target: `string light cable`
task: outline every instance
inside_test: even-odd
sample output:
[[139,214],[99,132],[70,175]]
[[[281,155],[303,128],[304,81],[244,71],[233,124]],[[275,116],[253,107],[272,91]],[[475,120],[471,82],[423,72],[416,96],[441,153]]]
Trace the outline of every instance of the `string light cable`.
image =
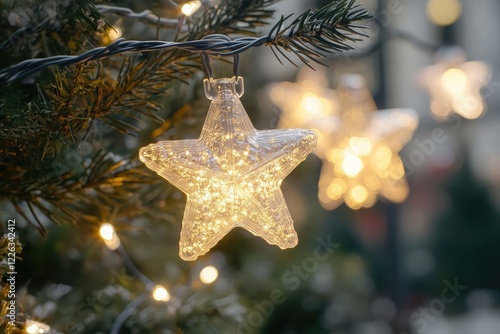
[[161,285],[156,284],[148,277],[140,271],[130,258],[124,248],[113,226],[109,223],[105,223],[100,226],[99,231],[102,239],[110,251],[115,251],[120,255],[123,260],[125,265],[136,278],[137,278],[145,285],[146,291],[138,296],[129,303],[118,316],[112,326],[110,333],[113,334],[119,333],[123,324],[133,313],[137,307],[151,298],[157,301],[164,302],[168,302],[170,299],[170,295],[167,289]]
[[79,55],[61,55],[42,58],[29,59],[0,70],[0,86],[19,81],[42,70],[52,66],[67,66],[101,59],[126,52],[141,52],[176,49],[191,52],[204,52],[213,56],[232,56],[243,52],[251,48],[265,46],[270,47],[277,58],[281,62],[278,53],[291,63],[296,64],[282,51],[291,52],[305,64],[309,66],[311,61],[322,64],[320,59],[353,49],[352,43],[360,41],[367,35],[362,32],[366,27],[356,23],[371,18],[367,11],[354,4],[354,0],[341,0],[317,10],[308,10],[294,19],[291,23],[285,26],[285,22],[293,15],[281,17],[268,34],[260,37],[243,37],[234,39],[218,34],[209,35],[200,40],[180,41],[162,41],[158,40],[146,41],[128,40],[121,38],[106,46],[94,48]]

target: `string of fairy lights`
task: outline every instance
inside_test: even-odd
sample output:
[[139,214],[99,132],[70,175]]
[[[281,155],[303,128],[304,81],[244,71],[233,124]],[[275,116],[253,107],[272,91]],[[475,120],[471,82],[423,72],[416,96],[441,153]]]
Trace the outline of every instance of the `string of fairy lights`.
[[[100,226],[99,233],[107,248],[111,251],[116,251],[121,257],[125,265],[135,277],[141,281],[145,286],[146,293],[141,294],[130,302],[128,305],[116,319],[109,334],[118,334],[122,325],[132,314],[137,307],[148,299],[152,299],[158,302],[169,302],[172,298],[170,293],[165,286],[155,283],[138,269],[130,259],[124,248],[118,235],[115,230],[113,225],[109,223],[105,223]],[[204,267],[199,273],[199,280],[203,283],[208,285],[213,283],[217,280],[219,272],[215,266],[210,265]]]
[[[117,252],[121,257],[125,265],[134,276],[144,284],[145,288],[145,292],[139,295],[129,302],[129,303],[117,317],[114,322],[111,328],[110,334],[119,334],[123,324],[141,304],[149,300],[166,303],[170,301],[172,297],[168,289],[163,285],[154,283],[153,281],[138,269],[128,255],[113,225],[109,223],[103,223],[99,229],[99,234],[102,240],[109,251]],[[41,322],[29,319],[25,323],[25,332],[28,334],[59,334],[48,325]],[[213,265],[208,265],[199,270],[198,278],[200,282],[207,285],[215,283],[219,275],[219,271],[217,267]]]

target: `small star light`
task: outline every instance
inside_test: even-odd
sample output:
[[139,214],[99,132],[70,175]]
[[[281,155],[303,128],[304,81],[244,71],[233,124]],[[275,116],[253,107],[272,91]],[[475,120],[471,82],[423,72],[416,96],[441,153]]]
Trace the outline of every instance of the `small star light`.
[[439,63],[425,68],[421,75],[421,82],[424,87],[430,91],[431,97],[431,110],[434,116],[438,119],[445,120],[454,112],[467,119],[475,119],[482,115],[484,109],[484,102],[480,92],[481,88],[485,86],[490,78],[490,71],[487,65],[478,61],[465,62],[465,56],[463,50],[459,48],[450,48],[441,50],[438,54]]
[[371,207],[376,201],[379,195],[384,197],[393,202],[402,202],[408,196],[408,187],[405,177],[404,167],[398,153],[411,138],[418,122],[417,114],[413,110],[403,109],[394,109],[376,112],[376,106],[366,86],[363,77],[356,75],[347,75],[342,78],[342,82],[337,91],[339,97],[340,109],[341,129],[336,133],[331,135],[331,146],[327,151],[323,163],[319,184],[319,197],[321,205],[326,209],[333,210],[343,202],[353,209],[359,209],[363,207]]
[[316,146],[317,138],[313,131],[298,129],[256,131],[239,99],[243,94],[243,77],[204,80],[205,94],[212,102],[199,139],[164,141],[141,148],[139,154],[141,161],[182,191],[187,194],[187,202],[182,225],[179,254],[183,260],[193,260],[206,253],[234,227],[241,227],[283,249],[294,247],[298,241],[288,209],[280,189],[281,182]]
[[305,66],[299,72],[296,83],[288,82],[283,82],[272,84],[268,91],[269,96],[272,102],[282,110],[278,126],[280,128],[306,128],[314,130],[318,137],[318,144],[314,152],[318,156],[323,157],[328,143],[328,134],[334,131],[338,128],[338,118],[335,117],[338,111],[338,107],[335,101],[337,100],[335,91],[327,88],[328,84],[326,76],[321,72],[313,70]]

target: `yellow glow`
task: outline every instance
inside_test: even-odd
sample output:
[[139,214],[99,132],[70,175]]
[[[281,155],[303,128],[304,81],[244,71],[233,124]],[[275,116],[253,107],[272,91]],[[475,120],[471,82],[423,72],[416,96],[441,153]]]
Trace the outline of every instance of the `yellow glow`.
[[283,129],[298,128],[313,129],[318,137],[318,144],[314,152],[317,156],[324,157],[328,146],[329,135],[337,129],[338,125],[336,94],[334,90],[328,88],[328,81],[323,71],[314,71],[304,66],[298,74],[296,83],[284,82],[273,84],[269,90],[269,95],[272,101],[281,111],[278,127]]
[[372,149],[372,144],[369,138],[365,137],[353,137],[349,139],[349,145],[352,150],[358,155],[365,156],[371,153]]
[[351,198],[357,203],[362,204],[368,197],[369,193],[367,189],[364,186],[360,185],[356,185],[351,189],[350,194]]
[[30,334],[40,334],[49,333],[50,329],[50,326],[46,325],[46,324],[31,320],[27,320],[26,323],[26,332]]
[[204,83],[206,96],[212,101],[199,139],[163,141],[141,148],[139,154],[140,160],[186,194],[187,200],[179,245],[180,257],[185,260],[193,260],[206,253],[234,227],[241,227],[283,249],[294,247],[298,242],[292,220],[280,189],[281,182],[316,146],[317,138],[313,131],[300,129],[258,131],[254,128],[239,98],[243,92],[243,78],[206,79]]
[[392,154],[391,150],[386,146],[382,146],[375,151],[374,156],[375,163],[379,170],[386,170],[389,166],[391,162]]
[[485,110],[484,98],[481,95],[481,88],[484,87],[491,78],[491,71],[486,64],[478,61],[455,63],[455,68],[449,68],[449,61],[444,60],[443,62],[426,68],[422,74],[422,83],[430,92],[432,97],[431,102],[431,110],[434,116],[440,120],[444,120],[454,113],[468,119],[475,119],[482,115]]
[[462,10],[462,6],[459,0],[428,0],[427,7],[427,15],[430,20],[435,24],[441,26],[445,26],[450,25],[456,22],[459,18],[461,14]]
[[330,210],[334,209],[343,202],[352,209],[358,209],[370,207],[376,203],[378,196],[382,196],[393,202],[400,202],[408,195],[408,188],[404,173],[404,167],[398,153],[404,144],[410,139],[418,123],[418,117],[415,111],[396,109],[373,113],[374,103],[365,86],[355,85],[358,81],[350,85],[341,85],[338,90],[341,101],[341,114],[342,124],[339,131],[332,136],[324,158],[319,184],[319,197],[321,205],[326,209]]
[[307,112],[311,114],[317,114],[321,112],[322,108],[322,102],[315,93],[307,92],[302,96],[301,103],[301,107]]
[[390,174],[390,177],[394,179],[400,179],[405,176],[404,167],[401,161],[398,161],[393,164]]
[[190,16],[196,12],[201,6],[201,1],[197,0],[193,0],[186,3],[181,7],[181,11],[184,15],[189,16]]
[[351,153],[346,153],[342,162],[342,169],[347,176],[350,177],[354,177],[360,173],[363,170],[364,166],[363,161],[356,155]]
[[161,286],[162,285],[159,285],[155,286],[152,292],[152,296],[156,301],[160,301],[167,302],[170,300],[170,295],[165,287]]
[[454,101],[453,107],[454,107],[457,113],[464,117],[468,119],[475,119],[479,117],[482,113],[484,109],[482,101],[480,96],[477,97],[472,95],[471,96],[457,97]]
[[102,238],[105,242],[106,246],[111,250],[115,250],[119,247],[121,242],[112,225],[108,223],[103,223],[105,224],[102,224],[99,231]]
[[441,83],[443,87],[448,93],[453,94],[460,94],[466,89],[468,80],[467,79],[467,75],[461,69],[455,68],[451,68],[444,73],[441,78]]
[[100,233],[101,237],[105,240],[111,240],[113,237],[115,233],[114,227],[110,224],[109,223],[105,223],[101,225],[100,229]]
[[107,32],[107,37],[109,38],[110,42],[112,42],[116,40],[121,37],[122,37],[123,32],[121,28],[114,26],[116,27],[111,27]]
[[203,269],[199,275],[200,279],[203,283],[208,284],[212,283],[217,279],[218,275],[218,269],[213,266],[208,266],[204,268]]
[[338,178],[340,179],[336,179],[328,186],[327,191],[327,195],[330,199],[334,200],[338,200],[343,194],[345,192],[346,186],[345,182],[342,179]]

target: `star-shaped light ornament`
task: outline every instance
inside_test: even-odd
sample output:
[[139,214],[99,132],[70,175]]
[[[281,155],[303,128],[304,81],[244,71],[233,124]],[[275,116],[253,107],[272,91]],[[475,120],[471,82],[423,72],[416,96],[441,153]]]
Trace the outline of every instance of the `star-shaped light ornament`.
[[327,78],[323,72],[313,70],[305,66],[300,71],[297,77],[296,83],[288,82],[282,82],[271,84],[268,90],[268,94],[272,102],[281,109],[281,113],[278,125],[279,128],[305,128],[312,129],[318,136],[318,144],[314,153],[320,157],[324,157],[328,142],[327,138],[330,133],[338,129],[339,124],[337,115],[338,109],[336,94],[334,90],[328,88]]
[[180,241],[180,257],[185,260],[193,260],[206,253],[234,227],[241,227],[283,249],[293,247],[299,242],[280,187],[282,181],[316,146],[317,138],[313,131],[299,129],[258,131],[254,128],[239,99],[243,92],[243,78],[204,79],[205,95],[212,101],[199,139],[162,141],[142,148],[139,153],[141,161],[187,195],[187,202],[183,220]]
[[330,136],[330,146],[323,161],[319,184],[319,199],[321,204],[325,209],[332,210],[344,202],[352,209],[358,209],[373,206],[379,195],[393,202],[399,203],[405,200],[409,190],[402,161],[398,153],[411,138],[418,124],[418,118],[415,111],[408,109],[394,109],[378,111],[369,91],[366,87],[363,77],[356,75],[345,75],[337,91],[340,105],[341,129]]
[[485,110],[484,101],[481,95],[481,89],[490,81],[491,73],[487,65],[478,61],[473,61],[465,62],[465,55],[463,49],[456,47],[440,50],[437,55],[438,63],[428,67],[423,70],[420,77],[421,84],[431,93],[431,103],[430,107],[433,114],[438,120],[445,120],[454,113],[458,114],[467,119],[475,119],[481,116]]

